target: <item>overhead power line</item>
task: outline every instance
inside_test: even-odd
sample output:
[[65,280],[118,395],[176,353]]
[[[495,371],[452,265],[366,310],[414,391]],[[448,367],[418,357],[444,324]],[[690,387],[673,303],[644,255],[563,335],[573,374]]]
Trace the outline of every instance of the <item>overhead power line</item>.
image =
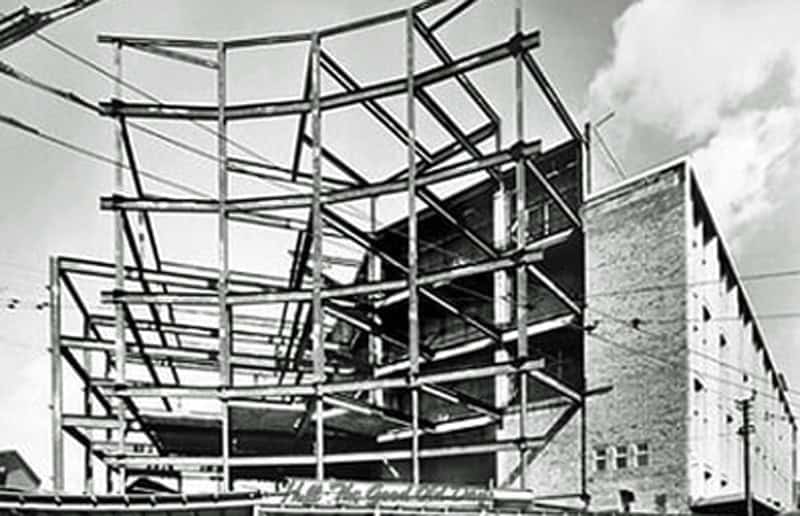
[[36,35],[37,31],[68,16],[75,14],[92,5],[99,2],[99,0],[74,0],[50,9],[41,11],[32,11],[27,7],[23,7],[6,15],[0,12],[0,51],[32,35]]
[[[61,53],[87,67],[99,74],[127,89],[157,104],[161,104],[161,100],[152,94],[142,88],[131,83],[117,76],[103,67],[52,39],[40,34],[36,34],[36,37],[43,42]],[[227,136],[220,135],[218,131],[204,125],[197,120],[191,119],[190,121],[199,129],[217,138],[221,137],[230,145],[248,154],[252,157],[256,158],[269,164],[275,166],[274,162],[253,149],[238,142]]]
[[[119,166],[127,170],[131,170],[128,165],[110,157],[85,148],[42,131],[37,128],[20,121],[10,116],[0,113],[0,122],[8,126],[44,140],[71,151],[102,162],[116,166]],[[166,179],[155,173],[149,172],[139,169],[139,173],[152,181],[160,183],[171,188],[195,195],[206,196],[203,192],[174,181]]]
[[[0,115],[0,120],[6,124],[34,135],[71,150],[114,165],[120,165],[124,168],[129,169],[125,164],[46,134],[31,126],[4,115]],[[90,67],[94,70],[147,98],[155,102],[160,102],[156,98],[143,90],[120,79],[95,64],[49,39],[37,34],[38,38],[62,52]],[[17,74],[17,78],[32,85],[97,112],[97,107],[74,94],[66,93],[33,80],[29,77]],[[203,196],[208,195],[178,183],[164,179],[154,174],[142,171],[142,175],[150,179],[180,190]],[[618,173],[624,177],[624,173],[618,162],[610,151],[599,133],[595,130],[599,141]],[[270,160],[228,139],[229,144],[245,149],[250,154],[274,165]],[[186,150],[198,150],[187,144],[171,139],[170,143],[177,144]],[[218,132],[204,126],[196,121],[192,121],[199,127],[215,136],[219,136]],[[430,247],[442,250],[441,247],[429,243]],[[206,157],[216,160],[214,156],[206,153]],[[447,254],[456,254],[447,249]],[[472,291],[473,294],[483,295],[478,292]],[[151,135],[156,131],[149,130]]]

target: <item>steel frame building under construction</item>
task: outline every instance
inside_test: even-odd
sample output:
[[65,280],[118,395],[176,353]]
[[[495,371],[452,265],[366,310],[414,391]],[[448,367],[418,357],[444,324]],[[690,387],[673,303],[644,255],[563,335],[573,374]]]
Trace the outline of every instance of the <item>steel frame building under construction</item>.
[[[566,285],[558,274],[563,266],[583,271],[583,229],[579,213],[589,166],[588,133],[574,122],[532,53],[539,45],[539,31],[523,32],[521,1],[515,6],[515,28],[507,41],[463,55],[451,55],[438,33],[475,2],[462,0],[426,22],[444,1],[428,0],[412,7],[316,31],[221,41],[101,35],[98,41],[112,46],[118,65],[125,48],[207,69],[216,76],[217,103],[212,105],[131,102],[118,96],[100,104],[101,114],[116,121],[123,166],[117,166],[114,195],[101,199],[101,208],[114,213],[114,262],[60,256],[52,258],[50,280],[54,489],[64,490],[64,434],[84,446],[87,491],[92,491],[93,466],[99,459],[117,478],[108,487],[124,494],[128,478],[139,475],[187,478],[200,474],[219,480],[222,491],[231,491],[235,480],[308,476],[367,480],[393,478],[415,483],[441,481],[527,488],[525,470],[569,418],[584,417],[582,272]],[[166,197],[145,191],[129,126],[135,118],[216,124],[218,187],[215,198]],[[308,45],[304,93],[299,99],[231,104],[226,64],[232,52],[284,45]],[[322,114],[356,106],[372,116],[407,152],[407,167],[380,179],[369,179],[324,144]],[[404,25],[405,76],[361,85],[324,47],[327,40],[389,24]],[[168,261],[160,252],[152,219],[164,212],[217,217],[217,268]],[[284,279],[230,268],[231,224],[297,233],[291,269]],[[228,127],[238,121],[291,117],[298,122],[291,163],[283,166],[236,156]],[[524,82],[537,86],[570,137],[551,149],[525,137]],[[515,121],[503,121],[468,74],[505,60],[514,61]],[[485,124],[465,131],[429,90],[448,81],[459,86],[485,117]],[[301,194],[237,198],[228,184],[233,173],[293,185]],[[541,335],[555,330],[574,351],[566,375],[547,367]],[[387,227],[377,228],[375,212],[381,199],[405,195],[407,219]],[[452,139],[436,150],[420,140],[416,125],[421,106]],[[481,191],[488,203],[458,194],[444,200],[431,189],[482,175],[486,178],[469,192]],[[65,368],[74,370],[86,391],[81,410],[65,410]],[[82,281],[104,281],[103,301],[113,306],[113,316],[94,312],[80,287]],[[538,406],[561,409],[561,415],[540,432],[527,427]],[[344,241],[361,248],[363,260],[333,256],[324,243]],[[342,213],[355,203],[369,203],[371,219],[365,228]],[[65,304],[75,304],[81,315],[81,331],[67,331],[62,315]],[[352,267],[354,280],[346,283],[325,273],[332,264]],[[405,100],[406,118],[402,121],[380,102],[394,97]],[[445,234],[453,258],[443,259],[427,243]],[[280,308],[277,322],[250,314],[247,310],[267,305]],[[439,61],[434,67],[419,67],[420,41]],[[582,479],[582,491],[564,496],[586,499],[586,460],[574,463]],[[503,146],[500,127],[515,128],[514,144]],[[311,152],[311,171],[300,170],[304,148]],[[337,83],[336,92],[323,92],[323,76]],[[585,423],[575,447],[585,456]],[[123,194],[127,171],[135,195]],[[186,380],[199,371],[206,375],[201,383]],[[215,410],[184,410],[184,403]],[[545,387],[546,397],[532,392]]]

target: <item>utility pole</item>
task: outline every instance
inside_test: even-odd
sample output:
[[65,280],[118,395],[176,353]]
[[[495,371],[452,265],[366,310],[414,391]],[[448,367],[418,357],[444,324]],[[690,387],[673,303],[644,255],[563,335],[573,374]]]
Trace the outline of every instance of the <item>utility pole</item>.
[[754,431],[754,427],[751,423],[751,415],[752,403],[755,398],[755,391],[753,391],[750,397],[738,401],[737,406],[742,412],[742,425],[739,429],[739,433],[743,439],[744,488],[747,516],[754,516],[752,491],[751,484],[750,457],[750,434]]

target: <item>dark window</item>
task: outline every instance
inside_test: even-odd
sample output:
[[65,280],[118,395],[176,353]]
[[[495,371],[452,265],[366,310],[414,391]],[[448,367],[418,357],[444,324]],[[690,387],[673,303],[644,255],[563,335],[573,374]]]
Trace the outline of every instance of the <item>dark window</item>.
[[595,471],[605,471],[607,468],[607,452],[606,448],[595,448],[594,452],[595,466]]
[[695,392],[699,392],[703,390],[704,387],[702,382],[698,379],[695,378],[694,381],[694,390]]
[[647,442],[640,442],[635,445],[635,458],[637,467],[643,467],[649,465],[649,446]]
[[708,322],[711,318],[711,314],[707,307],[703,306],[702,311],[702,317],[704,322]]
[[615,456],[615,464],[617,469],[624,469],[628,467],[628,451],[627,446],[617,446]]
[[720,334],[719,343],[720,347],[724,347],[727,345],[727,341],[724,335]]

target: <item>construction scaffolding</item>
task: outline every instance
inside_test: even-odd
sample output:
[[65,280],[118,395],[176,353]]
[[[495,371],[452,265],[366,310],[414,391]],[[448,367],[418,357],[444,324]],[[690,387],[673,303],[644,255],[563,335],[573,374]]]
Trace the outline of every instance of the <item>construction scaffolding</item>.
[[[232,490],[234,479],[313,475],[318,479],[382,476],[375,469],[352,467],[364,463],[395,471],[393,464],[407,464],[407,474],[394,474],[415,484],[425,479],[422,460],[519,453],[516,479],[527,489],[525,466],[541,451],[570,417],[583,412],[585,396],[581,369],[573,386],[550,374],[540,356],[530,355],[529,337],[569,327],[582,343],[583,317],[582,268],[576,288],[564,289],[541,263],[552,248],[567,245],[569,252],[582,253],[581,206],[589,161],[588,131],[576,125],[531,52],[539,46],[539,31],[523,32],[521,1],[516,2],[514,32],[507,41],[460,56],[452,56],[436,33],[469,8],[475,0],[459,0],[430,22],[425,15],[449,1],[428,0],[411,7],[316,31],[221,41],[102,35],[97,40],[112,47],[121,85],[122,50],[129,49],[207,69],[216,75],[217,102],[213,105],[126,101],[118,88],[113,99],[100,103],[100,113],[117,121],[119,153],[124,165],[116,168],[114,195],[101,199],[101,207],[114,215],[114,263],[64,256],[51,258],[50,281],[54,489],[64,490],[64,432],[85,447],[86,490],[94,491],[92,463],[99,459],[118,476],[107,488],[124,494],[129,475],[202,476],[220,479],[222,491]],[[145,192],[130,127],[134,118],[216,124],[217,191],[215,198],[159,196]],[[229,102],[226,64],[231,53],[241,50],[295,44],[309,46],[302,98],[239,104]],[[350,106],[362,108],[408,151],[405,169],[377,179],[368,177],[323,144],[322,116]],[[323,46],[327,40],[389,24],[404,24],[406,75],[362,85]],[[152,218],[162,213],[207,214],[217,217],[217,268],[169,261],[160,252]],[[231,223],[296,234],[288,278],[234,270],[230,266]],[[229,126],[238,121],[294,116],[298,124],[290,165],[234,156]],[[468,74],[505,60],[515,64],[515,143],[502,147],[501,118]],[[525,136],[524,80],[532,78],[570,137],[550,150]],[[431,188],[483,174],[490,197],[490,224],[466,220]],[[465,132],[429,90],[448,81],[458,85],[487,120],[477,129]],[[544,433],[530,433],[529,381],[548,386],[564,405],[564,415]],[[420,264],[427,248],[420,237],[428,224],[457,236],[470,250],[442,265]],[[229,179],[234,174],[298,187],[301,194],[244,197],[231,195]],[[420,105],[451,138],[449,143],[433,151],[417,137],[416,117]],[[388,229],[377,227],[376,207],[384,197],[404,194],[408,217]],[[85,390],[81,411],[65,412],[64,361],[78,375]],[[95,312],[77,284],[85,278],[105,282],[101,300],[113,308],[113,315]],[[430,340],[422,329],[435,312],[437,320],[458,321],[464,335]],[[83,332],[64,331],[61,308],[68,302],[79,309]],[[501,439],[495,432],[514,405],[518,411],[516,436]],[[342,213],[358,201],[370,203],[366,229]],[[333,255],[322,246],[332,240],[361,248],[361,258]],[[558,301],[557,315],[541,316],[528,297],[542,295]],[[421,70],[417,64],[419,40],[438,58],[439,64]],[[379,102],[390,98],[405,99],[405,122]],[[581,497],[586,497],[585,422],[581,437]],[[355,271],[347,283],[325,272],[334,265]],[[460,288],[481,309],[468,309],[452,293]],[[253,315],[249,308],[275,306],[280,316]],[[494,396],[503,384],[516,384],[514,398]],[[468,286],[473,278],[489,278],[487,291]],[[337,85],[337,92],[323,93],[323,73]],[[304,149],[311,150],[311,171],[300,169]],[[130,375],[131,367],[147,371],[146,381]],[[123,192],[126,169],[135,195]],[[192,400],[207,410],[186,410]]]

